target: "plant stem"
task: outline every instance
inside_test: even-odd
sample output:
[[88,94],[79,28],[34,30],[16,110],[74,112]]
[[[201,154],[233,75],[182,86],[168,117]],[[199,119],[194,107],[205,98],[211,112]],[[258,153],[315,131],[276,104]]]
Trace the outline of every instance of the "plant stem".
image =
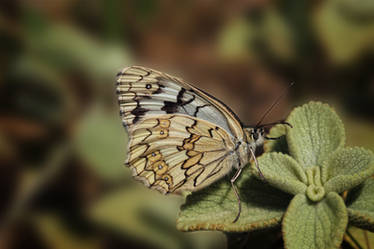
[[60,143],[52,152],[50,158],[48,158],[44,164],[43,169],[38,175],[34,181],[27,189],[20,193],[18,195],[13,202],[7,212],[4,219],[0,224],[0,239],[2,236],[2,231],[6,231],[8,227],[16,221],[27,211],[28,205],[32,202],[33,198],[49,184],[62,169],[64,163],[68,157],[67,156],[70,151],[70,145],[67,143]]
[[359,243],[353,236],[349,231],[347,228],[346,234],[348,235],[348,236],[359,249],[364,249]]
[[369,241],[368,235],[366,230],[363,230],[364,235],[366,244],[367,245],[367,249],[371,249],[371,247]]

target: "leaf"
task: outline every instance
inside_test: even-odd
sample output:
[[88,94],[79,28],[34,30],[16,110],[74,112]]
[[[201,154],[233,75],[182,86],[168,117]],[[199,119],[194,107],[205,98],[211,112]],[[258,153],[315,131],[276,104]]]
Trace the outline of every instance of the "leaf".
[[346,190],[350,189],[358,185],[362,182],[369,177],[374,174],[374,156],[372,152],[358,147],[352,148],[345,148],[337,151],[323,164],[322,171],[322,180],[325,184],[324,185],[326,192],[334,192],[341,193]]
[[101,248],[101,243],[100,238],[95,238],[93,234],[82,236],[82,234],[69,227],[56,215],[47,213],[49,214],[38,214],[32,216],[32,220],[35,225],[35,229],[43,236],[43,240],[46,244],[46,248],[63,249],[67,248],[72,249],[97,249]]
[[342,198],[337,193],[329,193],[326,198],[319,202],[310,202],[304,194],[299,194],[294,197],[289,206],[283,219],[282,228],[285,245],[285,248],[292,249],[309,249],[316,248],[320,249],[325,248],[327,249],[338,248],[342,241],[343,237],[348,221],[348,215]]
[[270,151],[276,152],[280,152],[284,154],[289,154],[287,141],[286,138],[287,127],[284,125],[277,125],[272,128],[271,129],[268,135],[268,137],[273,138],[280,138],[276,140],[265,140],[264,148],[265,152],[272,152]]
[[352,18],[352,21],[360,21],[364,23],[366,21],[370,22],[374,19],[372,19],[374,10],[374,2],[369,0],[362,0],[357,4],[358,2],[354,0],[335,0],[336,3],[338,8],[340,7],[340,13],[346,17],[347,18]]
[[101,85],[104,81],[107,85],[107,80],[113,78],[122,65],[128,64],[132,61],[130,53],[124,46],[120,46],[113,44],[101,42],[89,35],[71,26],[47,22],[43,27],[36,30],[29,28],[26,33],[26,46],[29,51],[38,57],[47,64],[60,70],[73,70],[74,72],[78,70],[85,73],[92,78],[92,82]]
[[97,105],[90,110],[81,122],[78,127],[74,142],[78,152],[87,163],[102,177],[107,180],[122,179],[129,176],[130,174],[129,170],[124,167],[125,156],[126,152],[127,137],[119,119],[119,115],[111,111],[107,112],[104,108]]
[[[363,0],[359,2],[351,1],[351,7],[347,8],[348,5],[338,0],[333,1],[325,1],[314,11],[313,18],[313,25],[317,36],[332,62],[339,65],[349,64],[350,65],[354,63],[363,55],[371,50],[374,39],[374,34],[372,31],[374,27],[374,23],[372,17],[372,12],[368,11],[367,4],[363,4]],[[361,9],[366,9],[366,14],[361,13],[357,15],[360,17],[355,19],[347,17],[347,12],[352,12],[349,14],[357,14],[357,6]],[[370,12],[370,18],[367,17],[368,12]],[[363,15],[366,15],[367,21]],[[373,2],[369,0],[368,2]]]
[[175,230],[175,217],[177,213],[178,206],[182,201],[180,197],[176,196],[166,196],[150,190],[144,187],[139,188],[135,187],[129,188],[128,186],[118,189],[106,195],[95,203],[92,206],[88,211],[89,217],[99,225],[110,228],[125,237],[130,237],[133,239],[152,245],[157,248],[173,249],[176,248],[192,248],[190,241],[182,234]]
[[[258,159],[259,167],[265,178],[264,180],[273,186],[286,192],[295,195],[299,193],[304,193],[307,187],[307,178],[302,167],[291,157],[281,153],[274,152],[270,153],[265,153]],[[254,173],[259,177],[259,172],[257,168],[252,163],[252,168]]]
[[218,41],[218,52],[223,58],[232,60],[234,59],[238,60],[245,58],[249,58],[253,57],[254,51],[249,50],[249,45],[251,41],[255,38],[256,34],[256,30],[250,22],[243,18],[236,18],[229,22],[222,30],[219,36]]
[[295,43],[290,23],[285,19],[284,15],[281,14],[280,11],[273,7],[268,7],[264,14],[264,16],[261,28],[261,33],[262,41],[265,47],[269,49],[268,53],[280,60],[286,62],[292,60],[295,56]]
[[[17,94],[14,98],[19,99],[15,103],[19,111],[37,118],[58,124],[63,123],[70,119],[71,115],[76,112],[77,107],[76,98],[64,80],[64,74],[38,58],[29,53],[26,53],[19,57],[10,69],[10,73],[15,82],[12,82],[12,87],[16,89]],[[37,91],[34,89],[44,89]]]
[[286,121],[293,125],[293,128],[288,128],[287,136],[287,140],[289,147],[290,154],[305,168],[316,166],[321,166],[323,162],[330,154],[344,145],[345,137],[344,127],[342,122],[337,115],[328,105],[317,102],[309,102],[309,103],[294,109]]
[[312,168],[308,168],[305,173],[306,173],[308,180],[308,187],[305,193],[306,195],[311,201],[316,202],[320,201],[325,197],[326,193],[325,189],[322,185],[321,176],[321,172],[320,167],[316,166]]
[[177,220],[177,228],[182,231],[211,230],[217,230],[231,232],[240,232],[256,230],[260,228],[271,227],[278,225],[291,197],[287,194],[271,187],[258,180],[249,173],[249,168],[246,168],[237,182],[242,204],[242,209],[240,217],[236,223],[232,223],[238,212],[238,203],[230,184],[229,179],[223,179],[208,187],[200,191],[195,192],[188,196],[185,204],[181,207],[181,211]]
[[362,184],[351,190],[348,194],[346,202],[347,204],[350,223],[355,226],[374,232],[374,179],[370,178]]

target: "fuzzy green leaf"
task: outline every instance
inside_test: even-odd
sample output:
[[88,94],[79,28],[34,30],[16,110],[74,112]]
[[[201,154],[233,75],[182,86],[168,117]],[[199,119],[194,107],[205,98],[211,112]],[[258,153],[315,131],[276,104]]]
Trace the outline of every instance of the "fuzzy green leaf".
[[330,154],[344,145],[345,137],[344,127],[341,121],[337,115],[328,105],[317,102],[311,102],[300,107],[294,109],[286,121],[293,125],[293,128],[288,128],[287,136],[287,140],[289,147],[290,154],[305,168],[322,165],[322,163]]
[[186,203],[182,206],[177,223],[177,228],[182,231],[211,230],[218,230],[230,232],[241,232],[276,226],[280,224],[281,218],[291,198],[291,196],[274,188],[260,181],[250,174],[249,166],[243,172],[239,180],[236,184],[239,190],[242,204],[242,211],[239,219],[235,224],[233,221],[237,214],[238,210],[238,203],[230,184],[230,180],[225,178],[214,184],[200,191],[193,193],[187,197]]
[[[292,158],[290,156],[280,153],[274,152],[266,153],[258,159],[259,166],[265,178],[265,181],[273,186],[286,192],[295,195],[299,193],[304,193],[307,187],[307,178],[302,167]],[[259,172],[257,168],[252,164],[253,173],[259,177]]]
[[337,151],[323,164],[322,171],[322,180],[325,184],[324,185],[326,192],[334,192],[341,193],[346,190],[350,189],[358,185],[364,181],[369,177],[374,174],[374,156],[372,152],[368,150],[361,148],[355,147],[353,148],[345,148]]
[[286,138],[287,126],[283,125],[277,125],[271,129],[268,135],[268,137],[275,138],[280,138],[276,140],[266,140],[264,145],[264,149],[266,153],[271,151],[276,152],[281,152],[284,154],[289,154],[287,141]]
[[370,178],[364,182],[364,183],[353,189],[349,192],[346,203],[347,203],[349,217],[350,219],[350,223],[355,226],[374,232],[374,179]]
[[306,173],[308,180],[308,187],[306,193],[306,195],[309,199],[310,200],[315,202],[320,201],[325,197],[326,193],[325,189],[322,185],[321,176],[321,172],[320,167],[316,166],[312,168],[307,168]]
[[329,193],[321,202],[310,202],[304,194],[298,194],[291,202],[283,219],[282,228],[286,248],[291,249],[311,249],[316,248],[320,249],[325,248],[327,249],[338,248],[342,241],[343,237],[348,221],[348,216],[343,199],[337,193]]

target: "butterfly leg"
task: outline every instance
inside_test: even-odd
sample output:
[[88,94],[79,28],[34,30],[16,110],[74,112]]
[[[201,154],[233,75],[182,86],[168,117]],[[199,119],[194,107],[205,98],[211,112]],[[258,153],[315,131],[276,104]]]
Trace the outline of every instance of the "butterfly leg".
[[249,150],[251,153],[251,155],[255,163],[256,167],[257,168],[262,179],[266,179],[265,178],[261,171],[257,160],[254,152],[252,149],[249,149]]
[[231,181],[231,185],[233,189],[238,202],[238,213],[236,217],[233,221],[234,224],[239,218],[241,213],[241,203],[239,193],[237,188],[234,183],[240,175],[242,170],[242,168],[239,168],[235,174],[230,181]]

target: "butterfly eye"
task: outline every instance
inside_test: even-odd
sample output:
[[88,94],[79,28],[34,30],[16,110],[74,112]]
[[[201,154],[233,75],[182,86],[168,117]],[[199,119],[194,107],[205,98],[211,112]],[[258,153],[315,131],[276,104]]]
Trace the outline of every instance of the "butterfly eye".
[[146,84],[146,88],[149,89],[153,88],[152,87],[152,85],[150,84]]

